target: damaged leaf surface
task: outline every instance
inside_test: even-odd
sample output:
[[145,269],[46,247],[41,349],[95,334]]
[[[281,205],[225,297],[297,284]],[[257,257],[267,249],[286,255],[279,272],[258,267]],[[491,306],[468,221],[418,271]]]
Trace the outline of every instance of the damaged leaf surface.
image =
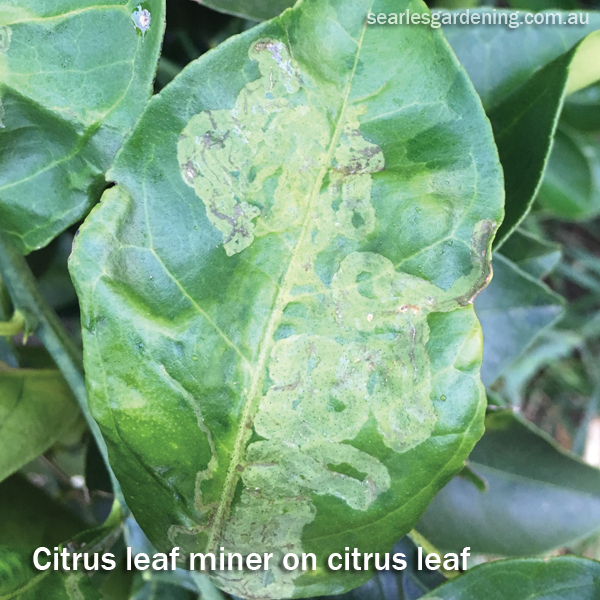
[[[482,334],[469,302],[489,278],[489,245],[502,215],[502,179],[490,129],[476,95],[439,33],[423,28],[366,27],[367,12],[391,12],[399,7],[391,0],[348,2],[303,1],[294,10],[232,39],[197,61],[151,101],[109,175],[118,185],[107,192],[77,238],[71,268],[83,306],[84,345],[91,406],[108,442],[113,466],[137,520],[157,548],[181,547],[184,552],[273,552],[269,570],[212,572],[214,583],[240,597],[281,598],[340,593],[369,579],[369,571],[330,571],[325,558],[351,544],[364,552],[386,552],[413,524],[436,492],[456,472],[481,432],[485,399],[479,377]],[[287,553],[316,553],[316,571],[285,570],[280,559]],[[424,4],[411,2],[411,10],[426,11]]]

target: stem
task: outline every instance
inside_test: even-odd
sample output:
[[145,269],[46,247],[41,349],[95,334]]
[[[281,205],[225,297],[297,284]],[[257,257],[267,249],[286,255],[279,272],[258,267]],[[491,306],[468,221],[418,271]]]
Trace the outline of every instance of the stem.
[[68,334],[53,309],[47,304],[38,287],[36,280],[23,256],[17,252],[8,236],[0,228],[0,273],[11,298],[16,314],[21,313],[25,318],[25,332],[35,332],[52,357],[75,396],[86,421],[95,439],[111,479],[115,496],[125,511],[126,507],[120,486],[109,464],[107,448],[99,428],[88,407],[82,354]]

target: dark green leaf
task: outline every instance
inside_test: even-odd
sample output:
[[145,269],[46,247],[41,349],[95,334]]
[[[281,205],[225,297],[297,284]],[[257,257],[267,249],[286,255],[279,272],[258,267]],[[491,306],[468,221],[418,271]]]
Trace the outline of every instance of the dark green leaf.
[[[389,568],[388,570],[376,571],[375,575],[365,584],[345,594],[336,596],[336,600],[416,600],[429,591],[444,583],[446,579],[439,571],[417,570],[417,556],[418,546],[409,536],[405,536],[391,549],[390,556],[399,553],[404,554],[407,566],[405,570],[399,571]],[[384,560],[379,563],[383,566]]]
[[540,279],[544,277],[554,269],[561,259],[561,246],[538,237],[522,229],[517,229],[513,233],[502,246],[502,254],[521,269],[531,275],[532,277]]
[[504,220],[498,235],[497,245],[501,244],[521,222],[529,210],[537,194],[549,156],[568,79],[570,65],[576,50],[571,50],[545,66],[522,85],[492,109],[488,110],[504,172],[506,199]]
[[508,5],[514,9],[523,9],[529,11],[540,11],[559,8],[565,10],[573,10],[581,7],[577,0],[508,0]]
[[[93,583],[102,596],[103,600],[131,600],[133,591],[134,580],[136,576],[142,576],[141,572],[133,570],[129,571],[126,568],[125,560],[121,559],[117,564],[116,568],[107,575],[101,572],[96,578],[98,580]],[[166,598],[162,598],[159,600],[166,600]]]
[[596,84],[577,92],[567,97],[561,117],[562,121],[569,126],[581,131],[594,132],[600,131],[600,84]]
[[0,481],[45,451],[63,436],[74,423],[80,414],[77,403],[68,386],[58,371],[50,370],[13,369],[0,362]]
[[218,11],[258,21],[273,18],[281,14],[285,9],[293,6],[296,0],[195,0],[208,7]]
[[[72,247],[73,236],[68,232],[66,232],[54,240],[53,247],[54,252],[50,256],[49,263],[41,275],[37,278],[40,290],[46,301],[54,310],[59,311],[73,306],[77,306],[77,297],[68,272],[67,263]],[[34,256],[39,253],[34,253],[28,257]],[[44,249],[41,254],[47,254]]]
[[[348,544],[366,551],[386,552],[413,524],[438,488],[458,470],[481,432],[483,392],[479,379],[481,336],[470,301],[487,280],[490,239],[502,210],[501,176],[490,129],[475,93],[438,30],[365,26],[368,10],[390,12],[407,7],[392,0],[324,1],[306,3],[223,44],[188,67],[149,104],[109,174],[117,182],[88,219],[76,241],[70,266],[83,307],[84,345],[91,407],[103,430],[128,503],[144,531],[159,550],[178,545],[187,553],[228,547],[238,552],[315,552],[320,570],[304,575],[274,566],[270,582],[248,573],[215,574],[216,584],[244,597],[291,597],[343,592],[368,580],[369,572],[329,571],[322,562]],[[411,10],[426,11],[425,5],[413,2]]]
[[59,504],[38,488],[16,473],[0,484],[0,513],[1,517],[0,538],[0,545],[9,546],[16,550],[33,550],[41,546],[52,548],[63,541],[72,537],[85,528],[85,524],[70,511]]
[[[444,27],[444,33],[474,83],[492,123],[505,178],[506,200],[506,215],[496,239],[496,247],[503,243],[527,214],[538,190],[548,158],[569,78],[572,62],[587,64],[599,63],[600,52],[588,57],[588,45],[577,44],[584,36],[600,28],[600,13],[589,13],[589,25],[566,26],[560,24],[539,26],[522,24],[512,28],[506,25],[474,25],[467,27],[460,25]],[[523,14],[494,10],[495,18],[514,18],[518,21],[524,18]],[[566,22],[568,13],[552,11]],[[495,57],[491,61],[482,57]],[[581,49],[582,57],[576,56]],[[592,53],[597,49],[592,44]]]
[[600,530],[600,471],[584,463],[575,456],[559,448],[553,440],[533,425],[508,410],[497,410],[486,416],[486,432],[471,454],[468,462],[475,472],[487,482],[487,492],[480,491],[472,483],[461,478],[455,478],[434,499],[418,525],[420,531],[441,549],[454,550],[469,546],[473,552],[509,556],[520,556],[543,553],[572,544]]
[[448,583],[424,596],[423,600],[480,600],[484,599],[503,600],[597,600],[600,595],[600,564],[595,561],[573,557],[559,557],[548,560],[532,559],[506,560],[487,563],[474,568],[459,578]]
[[199,595],[184,588],[154,580],[144,581],[140,589],[131,596],[131,600],[199,600]]
[[[20,251],[27,253],[46,244],[67,227],[84,216],[98,199],[105,184],[104,176],[125,136],[150,95],[164,27],[164,0],[133,0],[119,4],[96,3],[92,0],[33,2],[29,0],[16,0],[0,4],[0,220],[2,231],[10,234]],[[142,35],[133,18],[138,12],[138,5],[150,13],[150,28]]]
[[477,315],[482,325],[484,341],[482,379],[487,386],[493,383],[501,374],[503,370],[522,354],[542,331],[557,321],[563,311],[563,299],[550,290],[547,286],[519,268],[509,260],[500,254],[494,254],[494,274],[491,284],[476,298],[475,305]]
[[572,220],[592,219],[600,213],[600,150],[596,136],[585,136],[573,131],[564,131],[558,130],[546,172],[536,201],[545,213],[558,218]]
[[576,332],[565,330],[549,329],[544,331],[528,350],[526,354],[522,356],[507,369],[503,376],[503,396],[507,398],[513,406],[521,406],[527,385],[536,374],[549,365],[556,364],[561,360],[573,354],[576,349],[584,344],[584,338]]
[[83,572],[63,572],[50,569],[39,571],[34,568],[31,551],[17,551],[5,546],[0,546],[0,598],[4,600],[101,600],[101,594],[95,590],[88,577]]
[[[587,35],[600,28],[600,13],[591,11],[582,13],[589,14],[589,24],[580,26],[548,25],[541,26],[521,24],[515,28],[502,24],[492,25],[464,25],[444,26],[443,31],[461,63],[467,71],[487,111],[496,107],[531,78],[537,72],[568,51]],[[526,11],[522,11],[515,17],[509,17],[515,12],[495,9],[498,21],[502,13],[504,19],[523,19]],[[557,10],[553,10],[566,21],[568,13]],[[495,60],[484,60],[486,55]],[[491,9],[479,9],[482,13]]]

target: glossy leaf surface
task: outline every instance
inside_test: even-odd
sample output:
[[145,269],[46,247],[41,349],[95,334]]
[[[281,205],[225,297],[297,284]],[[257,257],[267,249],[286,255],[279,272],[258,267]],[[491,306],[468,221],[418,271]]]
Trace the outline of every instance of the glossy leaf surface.
[[[490,118],[504,171],[506,195],[506,216],[496,239],[496,245],[501,245],[519,224],[528,212],[537,193],[548,159],[568,83],[572,62],[577,60],[578,44],[585,36],[600,28],[600,13],[590,12],[589,24],[567,26],[558,23],[539,26],[522,24],[513,28],[506,25],[454,25],[444,27],[444,33],[473,82]],[[524,13],[493,10],[497,17],[524,19]],[[551,11],[566,22],[569,12]],[[600,50],[595,59],[586,55],[585,60],[592,63],[600,61]],[[481,10],[482,19],[486,11]]]
[[559,547],[567,546],[600,530],[600,471],[584,463],[574,455],[566,452],[536,427],[506,410],[491,412],[486,418],[486,432],[471,454],[469,463],[474,471],[487,482],[487,491],[481,492],[470,481],[456,477],[436,497],[419,523],[419,528],[432,542],[442,549],[455,550],[470,546],[473,552],[505,556],[521,556],[545,553]]
[[65,434],[79,416],[79,408],[67,384],[57,370],[13,369],[0,362],[0,449],[0,481],[13,473],[22,466],[44,452]]
[[[489,278],[489,243],[502,214],[502,180],[489,126],[472,87],[439,32],[424,28],[366,27],[368,10],[397,11],[397,1],[310,1],[227,42],[191,65],[150,103],[109,174],[118,186],[108,191],[77,237],[70,267],[82,302],[86,369],[91,406],[105,436],[128,503],[151,542],[161,550],[176,545],[186,551],[274,552],[273,567],[264,581],[259,573],[214,573],[216,584],[242,597],[287,597],[339,593],[368,580],[370,572],[329,571],[322,561],[351,543],[364,550],[384,552],[410,529],[435,492],[456,472],[481,432],[484,397],[479,379],[481,336],[470,301]],[[316,553],[319,565],[315,572],[285,571],[279,562],[284,551]],[[410,10],[425,11],[424,5],[413,2]]]
[[458,579],[448,583],[424,596],[422,600],[479,600],[486,598],[501,600],[596,600],[600,591],[600,564],[595,561],[574,557],[560,557],[548,560],[530,559],[498,561],[484,564],[470,570]]
[[542,331],[556,322],[563,312],[563,302],[562,298],[536,279],[522,270],[502,255],[494,253],[494,276],[491,283],[475,300],[475,308],[483,330],[484,346],[483,353],[482,380],[485,385],[490,385],[499,377],[503,370],[521,355]]
[[[0,4],[0,225],[10,235],[23,253],[42,247],[67,227],[84,216],[99,198],[105,183],[104,176],[123,140],[150,95],[164,27],[164,0],[97,2],[90,0],[61,1],[12,0]],[[143,35],[134,18],[141,3],[148,16],[149,24]]]

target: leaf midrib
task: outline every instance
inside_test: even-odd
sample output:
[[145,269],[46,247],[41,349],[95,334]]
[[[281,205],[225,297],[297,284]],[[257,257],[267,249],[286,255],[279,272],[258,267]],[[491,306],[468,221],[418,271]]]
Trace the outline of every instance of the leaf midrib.
[[[313,187],[300,234],[278,292],[273,310],[271,312],[264,337],[265,342],[262,347],[258,357],[245,403],[221,495],[209,533],[206,552],[214,552],[232,501],[240,472],[237,467],[242,461],[251,427],[245,425],[251,425],[261,397],[260,388],[266,367],[274,342],[274,335],[288,300],[288,295],[295,281],[293,275],[297,269],[296,263],[299,251],[303,245],[308,231],[316,199],[328,170],[341,135],[350,95],[366,31],[367,24],[366,19],[357,44],[355,59],[347,84],[337,124],[327,153]],[[375,0],[372,0],[369,13]],[[292,48],[290,43],[290,53],[292,53]]]

